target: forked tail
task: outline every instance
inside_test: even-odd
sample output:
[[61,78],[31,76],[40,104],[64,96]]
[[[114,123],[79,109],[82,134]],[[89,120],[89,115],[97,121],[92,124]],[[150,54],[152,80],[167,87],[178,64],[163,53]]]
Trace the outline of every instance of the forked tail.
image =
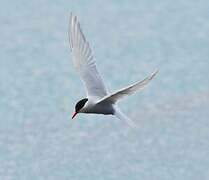
[[115,113],[114,114],[117,118],[126,122],[129,126],[133,128],[137,128],[136,124],[129,118],[119,109],[121,108],[116,107],[115,109]]

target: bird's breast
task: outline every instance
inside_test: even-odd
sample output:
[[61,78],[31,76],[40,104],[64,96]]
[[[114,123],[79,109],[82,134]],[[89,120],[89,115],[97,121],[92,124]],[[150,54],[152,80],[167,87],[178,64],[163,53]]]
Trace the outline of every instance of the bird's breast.
[[88,105],[82,109],[82,113],[90,113],[99,114],[103,114],[107,115],[110,114],[114,114],[114,106],[113,108],[112,104],[98,104],[88,103],[90,104],[86,104]]

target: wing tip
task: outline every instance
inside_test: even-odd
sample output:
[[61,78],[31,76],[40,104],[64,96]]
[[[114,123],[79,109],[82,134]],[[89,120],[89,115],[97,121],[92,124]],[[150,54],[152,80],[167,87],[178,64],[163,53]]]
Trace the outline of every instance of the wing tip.
[[150,79],[154,78],[159,72],[159,70],[157,69],[151,74]]
[[78,20],[77,16],[72,14],[74,13],[71,11],[70,13],[69,24],[69,28],[68,33],[70,45],[71,51],[73,50],[73,33],[75,33],[74,31],[74,27],[77,26],[75,25],[79,23]]
[[73,19],[73,15],[72,11],[70,12],[69,25],[68,35],[69,37],[69,41],[71,52],[73,48],[72,35],[72,25]]
[[68,31],[70,44],[71,51],[72,51],[74,47],[73,44],[74,43],[73,40],[73,35],[79,31],[80,35],[82,38],[84,42],[88,42],[87,41],[81,29],[79,21],[77,16],[72,14],[74,13],[71,11],[70,14],[69,29],[69,33]]

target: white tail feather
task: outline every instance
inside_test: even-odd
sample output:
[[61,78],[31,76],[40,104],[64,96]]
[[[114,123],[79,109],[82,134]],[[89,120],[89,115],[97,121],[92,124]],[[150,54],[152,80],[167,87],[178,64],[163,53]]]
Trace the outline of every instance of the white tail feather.
[[118,119],[122,120],[127,123],[130,127],[135,128],[137,127],[135,123],[122,112],[119,108],[115,108],[115,113],[114,114]]

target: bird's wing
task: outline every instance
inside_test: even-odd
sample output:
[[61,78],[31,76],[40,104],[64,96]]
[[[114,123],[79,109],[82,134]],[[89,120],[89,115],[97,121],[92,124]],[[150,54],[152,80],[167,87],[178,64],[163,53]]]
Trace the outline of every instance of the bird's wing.
[[144,88],[153,78],[157,73],[159,71],[156,71],[149,76],[145,78],[145,79],[127,87],[121,89],[116,92],[111,94],[104,97],[96,103],[102,103],[106,102],[114,104],[115,103],[119,100],[120,100],[125,97],[131,95]]
[[70,45],[73,55],[73,62],[76,69],[80,75],[86,89],[88,97],[93,96],[100,97],[100,98],[105,96],[106,94],[107,96],[107,91],[104,84],[102,79],[100,76],[95,63],[92,51],[89,44],[84,35],[80,27],[80,23],[78,21],[77,17],[71,14],[70,21],[69,35]]

